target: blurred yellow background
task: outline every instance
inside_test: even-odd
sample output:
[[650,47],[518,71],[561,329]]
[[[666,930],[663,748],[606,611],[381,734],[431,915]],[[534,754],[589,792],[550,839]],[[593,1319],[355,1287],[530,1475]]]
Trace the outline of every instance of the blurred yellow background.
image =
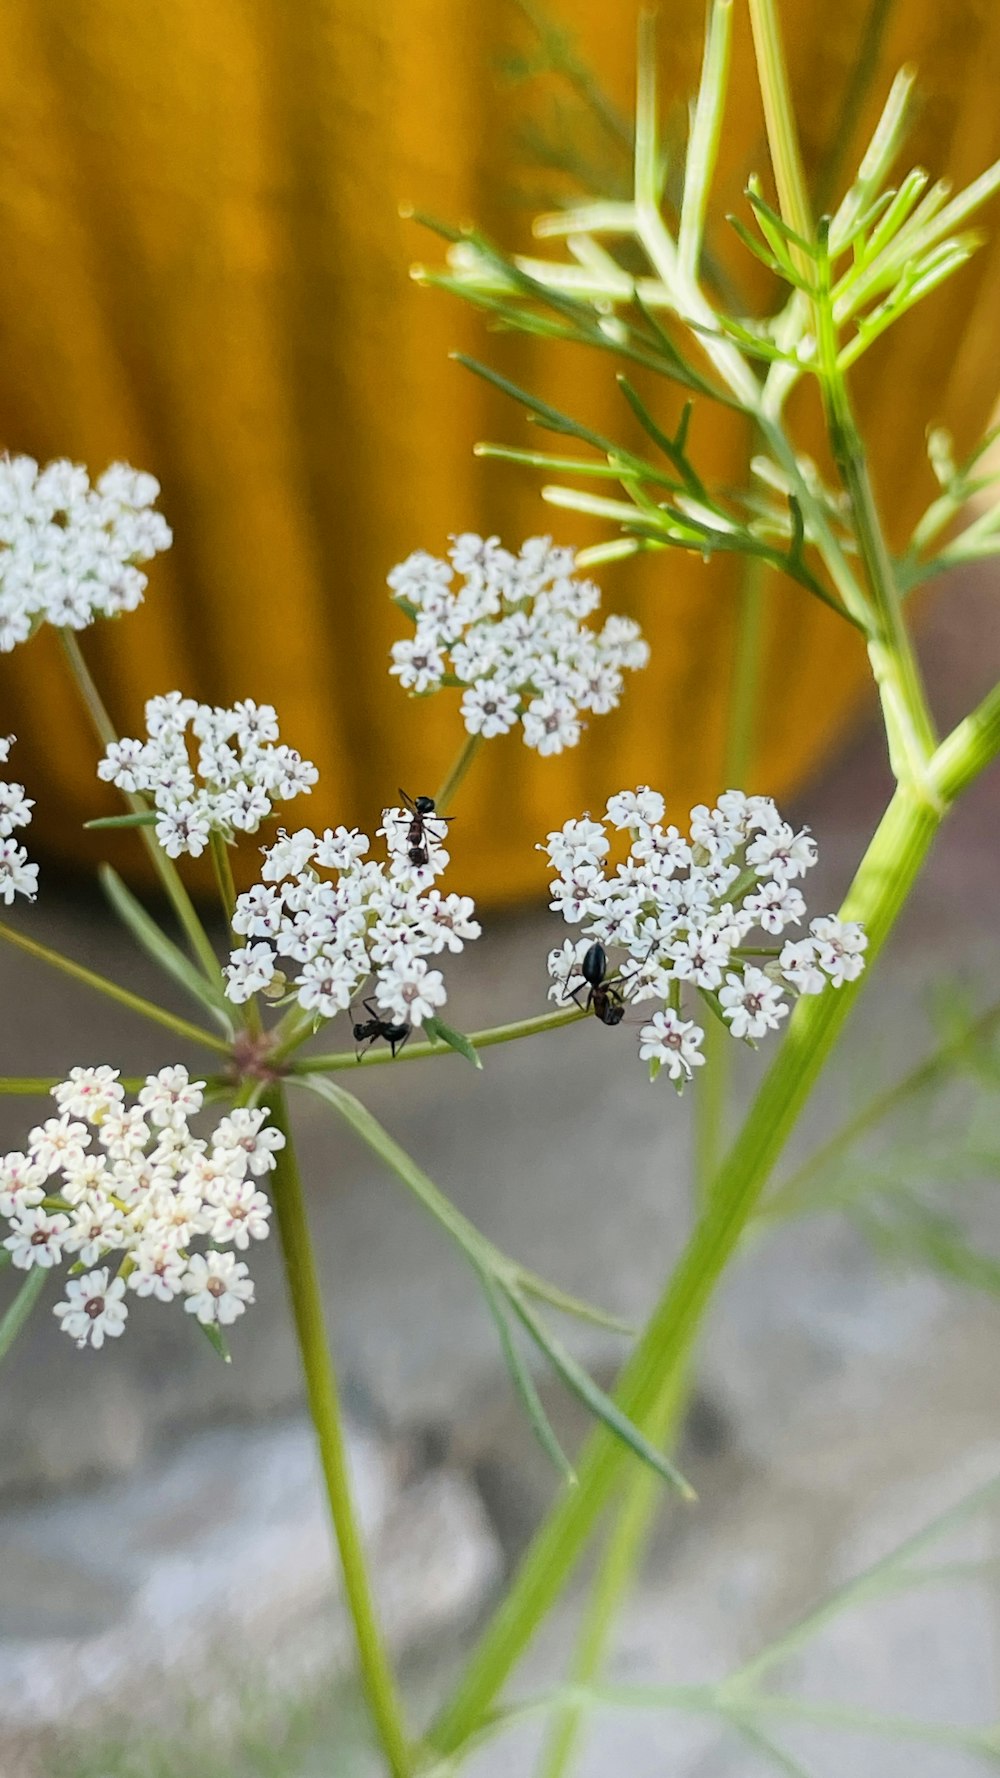
[[[7,0],[0,29],[0,443],[43,459],[66,454],[98,470],[119,456],[158,475],[176,547],[154,566],[144,609],[83,639],[121,730],[136,733],[145,696],[175,688],[218,703],[248,695],[277,704],[284,737],[320,764],[322,784],[294,823],[358,822],[372,831],[383,802],[436,786],[462,737],[455,694],[410,702],[386,676],[388,644],[407,629],[386,596],[385,573],[417,546],[442,554],[451,531],[499,532],[510,545],[540,530],[580,544],[600,533],[542,505],[529,473],[472,459],[477,438],[532,443],[523,416],[447,359],[455,347],[486,358],[554,402],[627,437],[612,366],[518,339],[487,339],[481,317],[408,281],[409,262],[440,257],[438,243],[398,216],[401,199],[452,220],[478,219],[507,244],[527,246],[529,215],[566,184],[518,141],[525,127],[572,136],[585,158],[613,157],[612,145],[559,77],[513,83],[502,59],[537,52],[538,37],[515,4],[461,0],[160,0]],[[636,780],[660,783],[676,806],[718,792],[737,596],[731,568],[661,553],[602,573],[607,608],[633,611],[653,640],[653,663],[573,754],[541,762],[513,736],[488,748],[452,831],[457,885],[493,901],[540,890],[544,875],[530,844],[555,822]],[[843,0],[834,8],[787,0],[783,7],[807,161],[817,174],[858,97],[841,170],[848,176],[899,64],[918,62],[923,99],[906,160],[966,181],[999,153],[1000,8],[974,0]],[[944,421],[970,446],[996,394],[1000,249],[994,239],[952,283],[863,359],[856,381],[879,487],[898,540],[934,490],[919,447],[925,423]],[[770,585],[758,745],[748,786],[780,795],[801,780],[840,732],[867,679],[861,641],[797,588]],[[38,803],[34,843],[80,863],[98,854],[80,819],[112,806],[93,780],[93,749],[64,678],[53,636],[44,634],[1,663],[2,729],[19,732],[18,769]],[[553,9],[626,117],[631,113],[636,5],[580,0]],[[739,208],[748,171],[768,172],[746,17],[738,6],[731,112],[716,189],[716,215]],[[660,31],[664,87],[681,116],[698,78],[702,0],[671,0]],[[722,481],[744,479],[748,437],[715,410],[695,418],[695,460]],[[713,244],[746,288],[753,284],[748,258],[722,227]],[[112,854],[141,874],[140,849],[126,836]],[[859,87],[852,72],[865,45],[870,70]]]

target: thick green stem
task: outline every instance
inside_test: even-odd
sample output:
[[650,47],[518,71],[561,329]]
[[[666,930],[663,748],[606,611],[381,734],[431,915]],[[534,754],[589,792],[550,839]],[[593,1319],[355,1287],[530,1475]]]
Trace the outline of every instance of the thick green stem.
[[[587,1686],[599,1676],[620,1605],[630,1588],[648,1536],[651,1521],[663,1502],[660,1480],[648,1469],[626,1477],[623,1497],[601,1558],[596,1580],[590,1595],[574,1653],[572,1680],[576,1685]],[[584,1716],[579,1706],[570,1706],[556,1717],[545,1748],[538,1778],[562,1778],[574,1756]],[[657,1447],[671,1442],[682,1419],[688,1398],[689,1377],[687,1369],[678,1371],[674,1385],[646,1430]]]
[[[210,980],[218,982],[219,966],[210,942],[177,869],[158,844],[152,828],[141,826],[137,830],[194,956]],[[75,633],[63,627],[59,632],[63,651],[95,732],[103,749],[117,741],[118,735],[87,665]],[[123,792],[124,799],[132,812],[144,812],[148,806],[143,798]]]
[[58,952],[28,937],[5,923],[0,922],[0,938],[34,958],[44,962],[151,1021],[171,1030],[177,1035],[226,1055],[230,1055],[230,1045],[223,1039],[137,995]]
[[325,1326],[322,1297],[306,1208],[283,1090],[275,1086],[264,1096],[273,1124],[285,1134],[286,1144],[278,1155],[272,1186],[286,1276],[311,1415],[317,1439],[333,1527],[341,1562],[346,1598],[353,1623],[362,1681],[388,1772],[395,1778],[408,1778],[413,1768],[395,1681],[382,1638],[353,1501],[335,1372]]
[[[799,1002],[784,1041],[712,1191],[710,1200],[623,1374],[617,1397],[622,1409],[641,1426],[651,1425],[673,1392],[709,1302],[754,1213],[764,1187],[873,964],[920,871],[940,823],[939,815],[902,786],[895,794],[865,856],[843,908],[844,918],[864,920],[869,935],[868,970],[860,980]],[[436,1725],[432,1740],[443,1754],[457,1749],[478,1725],[576,1565],[617,1482],[622,1465],[612,1441],[598,1434],[590,1440],[578,1470],[579,1487],[555,1508],[534,1541],[515,1580],[482,1639],[455,1694]]]
[[483,743],[482,735],[470,734],[466,738],[434,799],[437,812],[443,815],[450,806]]

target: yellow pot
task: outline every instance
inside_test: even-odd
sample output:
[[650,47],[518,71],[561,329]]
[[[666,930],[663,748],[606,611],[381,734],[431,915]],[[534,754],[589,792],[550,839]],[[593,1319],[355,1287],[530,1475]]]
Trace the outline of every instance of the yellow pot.
[[[175,688],[216,702],[247,695],[277,703],[285,737],[322,766],[322,788],[294,819],[370,823],[398,786],[431,791],[461,738],[454,697],[412,703],[385,677],[388,645],[403,629],[383,586],[388,569],[416,546],[442,551],[452,530],[499,531],[508,542],[549,529],[562,541],[591,541],[597,533],[543,507],[524,472],[474,461],[470,446],[482,436],[526,443],[524,418],[447,360],[452,347],[497,360],[520,381],[613,430],[623,424],[610,364],[543,353],[533,341],[486,341],[477,316],[408,282],[408,262],[439,250],[396,213],[403,198],[450,218],[483,217],[505,241],[524,241],[526,222],[507,202],[512,185],[545,181],[515,170],[512,124],[547,94],[516,92],[496,76],[495,53],[519,26],[513,8],[464,1],[256,0],[6,0],[0,60],[0,436],[9,450],[76,457],[96,469],[120,456],[156,473],[176,539],[138,615],[91,630],[84,643],[123,732],[135,732],[146,695]],[[541,762],[513,737],[491,745],[452,831],[457,885],[493,900],[538,891],[544,878],[530,844],[558,820],[637,780],[662,784],[677,810],[718,790],[735,606],[732,570],[662,554],[604,574],[608,608],[634,611],[653,640],[654,663],[573,755]],[[1000,9],[981,0],[896,0],[896,6],[787,0],[783,8],[807,157],[817,167],[840,125],[866,19],[882,18],[881,36],[846,153],[855,159],[899,63],[919,63],[925,97],[909,156],[964,181],[996,155]],[[945,420],[967,445],[986,419],[998,382],[995,330],[1000,259],[996,242],[864,360],[856,378],[879,487],[899,537],[933,492],[919,446],[924,423]],[[840,733],[868,677],[859,639],[797,589],[771,585],[754,786],[781,795],[800,782]],[[3,722],[22,736],[16,765],[39,802],[33,843],[75,864],[98,856],[80,821],[108,804],[49,634],[2,662]],[[583,52],[627,115],[631,108],[635,7],[616,0],[579,0],[567,11]],[[736,209],[747,171],[767,166],[748,32],[740,8],[719,204]],[[663,18],[664,85],[683,103],[696,83],[703,0],[675,0]],[[698,421],[697,451],[719,476],[742,475],[744,433],[707,413]],[[123,837],[115,855],[142,875],[139,847]]]

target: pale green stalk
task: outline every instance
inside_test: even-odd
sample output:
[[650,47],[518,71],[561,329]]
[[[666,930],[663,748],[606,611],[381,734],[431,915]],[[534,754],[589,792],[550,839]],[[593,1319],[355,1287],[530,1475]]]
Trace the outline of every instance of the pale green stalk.
[[483,736],[469,734],[466,738],[434,800],[436,809],[439,814],[444,814],[451,804],[483,743]]
[[29,1271],[13,1300],[0,1319],[0,1363],[4,1359],[27,1321],[49,1275],[47,1269],[36,1266]]
[[704,231],[705,218],[724,115],[732,37],[732,0],[710,0],[701,79],[692,124],[685,166],[684,185],[678,236],[679,263],[682,274],[693,279],[697,276]]
[[[457,1054],[440,1041],[433,1043],[427,1042],[409,1043],[393,1057],[389,1049],[368,1049],[359,1056],[351,1051],[307,1055],[289,1065],[289,1074],[304,1075],[375,1067],[393,1063],[409,1062]],[[575,1005],[469,1034],[467,1041],[477,1050],[527,1037],[579,1021],[587,1016],[586,1010]],[[273,1059],[280,1060],[286,1052],[284,1046],[273,1051]]]
[[225,1040],[113,982],[58,952],[29,937],[0,921],[0,938],[38,960],[44,962],[149,1020],[170,1030],[179,1036],[228,1056],[231,1048]]
[[341,1563],[346,1601],[352,1619],[365,1696],[391,1778],[408,1778],[414,1769],[395,1681],[383,1640],[365,1559],[363,1541],[354,1506],[336,1376],[325,1326],[322,1293],[283,1089],[275,1086],[262,1096],[272,1122],[287,1138],[272,1176],[272,1193],[310,1410],[318,1444],[330,1512]]
[[[141,826],[137,830],[194,956],[209,978],[214,981],[218,978],[219,966],[210,942],[176,866],[158,844],[152,828]],[[59,633],[64,654],[95,732],[103,749],[117,741],[119,737],[85,660],[75,632],[63,627]],[[148,806],[140,796],[122,793],[131,812],[143,812]]]
[[[214,829],[210,836],[211,857],[222,909],[230,936],[237,946],[242,942],[233,930],[233,917],[235,912],[237,897],[229,853],[229,847],[223,834]],[[242,1009],[242,1023],[252,1036],[259,1037],[264,1029],[256,997],[252,996]]]

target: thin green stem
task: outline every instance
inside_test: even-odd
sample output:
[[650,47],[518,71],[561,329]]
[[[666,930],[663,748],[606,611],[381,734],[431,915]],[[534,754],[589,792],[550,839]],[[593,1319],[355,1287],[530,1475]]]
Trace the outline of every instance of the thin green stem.
[[[741,1242],[771,1172],[838,1037],[867,976],[920,871],[941,821],[937,813],[902,787],[895,794],[865,856],[843,908],[844,918],[864,920],[870,939],[866,977],[799,1002],[784,1041],[750,1111],[741,1134],[720,1171],[705,1210],[623,1374],[617,1396],[621,1408],[641,1427],[652,1423],[673,1389],[718,1283]],[[621,1460],[611,1441],[598,1434],[590,1440],[578,1469],[579,1487],[555,1507],[532,1544],[517,1576],[475,1651],[456,1692],[434,1728],[433,1743],[442,1754],[456,1750],[480,1722],[577,1563],[621,1474]]]
[[483,736],[469,734],[466,738],[434,799],[437,813],[444,814],[451,804],[483,743]]
[[[232,929],[237,898],[227,841],[221,832],[213,830],[210,836],[210,845],[213,868],[221,905],[231,939],[236,945],[241,941]],[[259,1037],[263,1030],[262,1018],[256,997],[252,997],[241,1009],[242,1015],[241,1021],[252,1036]]]
[[[141,826],[137,831],[158,876],[192,952],[211,981],[217,981],[219,966],[210,942],[178,870],[159,845],[152,828]],[[64,655],[95,732],[103,749],[117,741],[118,735],[87,665],[75,632],[63,627],[59,632]],[[123,793],[124,800],[133,812],[143,812],[148,806],[142,797]]]
[[[289,1065],[289,1074],[305,1075],[410,1062],[457,1054],[448,1045],[428,1042],[410,1043],[393,1057],[389,1049],[364,1051],[360,1056],[350,1051],[308,1055]],[[477,1050],[531,1036],[577,1022],[588,1016],[584,1009],[573,1006],[469,1034],[468,1041]],[[274,1059],[280,1060],[287,1051],[286,1045],[274,1051]]]
[[340,1557],[347,1603],[352,1619],[363,1686],[386,1765],[393,1778],[409,1778],[413,1767],[395,1680],[383,1642],[353,1500],[336,1377],[325,1325],[322,1296],[309,1224],[283,1089],[273,1086],[264,1097],[274,1125],[286,1136],[285,1146],[279,1153],[271,1183],[287,1281],[310,1409],[317,1440],[335,1537]]
[[28,1273],[16,1295],[0,1319],[0,1363],[4,1359],[27,1321],[43,1289],[49,1273],[44,1267],[34,1267]]
[[226,1055],[230,1054],[230,1046],[224,1039],[195,1025],[89,969],[58,952],[28,937],[5,923],[0,921],[0,938],[38,960],[44,962],[149,1020],[171,1030],[177,1035]]
[[1000,1004],[996,1004],[976,1018],[960,1036],[950,1039],[893,1085],[875,1097],[804,1161],[761,1206],[757,1219],[758,1223],[782,1219],[795,1213],[801,1190],[808,1182],[854,1145],[858,1139],[916,1095],[934,1085],[983,1040],[1000,1027]]

